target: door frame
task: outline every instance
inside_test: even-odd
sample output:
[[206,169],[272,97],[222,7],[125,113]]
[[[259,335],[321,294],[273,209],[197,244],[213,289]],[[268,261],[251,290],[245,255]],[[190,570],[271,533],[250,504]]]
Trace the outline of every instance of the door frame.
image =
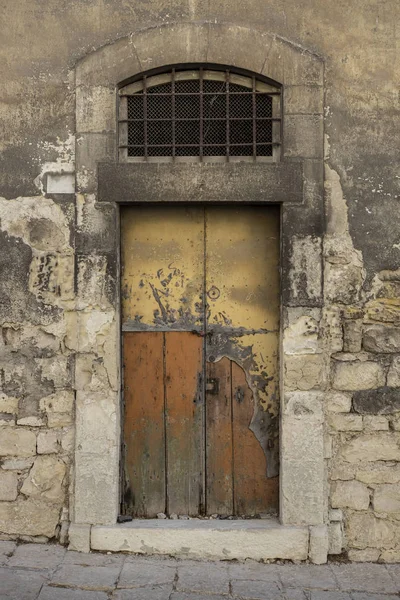
[[[284,151],[280,165],[264,165],[256,172],[252,165],[246,165],[249,197],[252,189],[261,203],[274,201],[282,204],[281,235],[282,254],[281,385],[280,459],[281,475],[280,520],[283,525],[323,525],[327,520],[327,492],[325,463],[323,403],[328,359],[322,347],[310,355],[302,350],[300,338],[293,344],[297,323],[309,317],[319,326],[323,303],[322,270],[323,197],[323,63],[320,57],[272,34],[245,27],[220,23],[180,23],[141,30],[107,45],[84,57],[76,66],[76,170],[77,178],[76,255],[78,320],[95,316],[107,323],[107,341],[101,336],[77,347],[75,363],[76,417],[76,446],[71,521],[78,526],[114,525],[117,520],[119,501],[120,412],[119,332],[120,328],[119,307],[119,202],[136,202],[137,198],[126,198],[120,186],[121,171],[125,171],[130,182],[152,179],[151,165],[118,165],[116,153],[116,91],[119,86],[146,68],[179,63],[214,62],[262,72],[282,85],[284,95]],[[95,392],[85,385],[85,374],[95,363],[104,365],[109,379]],[[203,165],[182,165],[185,181],[197,181],[204,171]],[[99,291],[93,306],[84,299],[88,278]],[[298,377],[299,367],[310,364],[316,377],[306,381]],[[228,164],[214,175],[220,184],[232,177]],[[177,177],[172,185],[168,177],[169,192],[182,198],[182,187]],[[298,190],[297,199],[282,191],[282,181]],[[237,202],[247,202],[242,193],[237,193]],[[159,171],[159,182],[169,174]],[[299,171],[302,183],[292,174]],[[114,196],[109,195],[110,188],[117,188]],[[106,279],[102,289],[97,282]],[[95,413],[97,419],[95,428],[92,421]],[[195,43],[185,44],[190,37]],[[192,170],[197,168],[197,180]]]

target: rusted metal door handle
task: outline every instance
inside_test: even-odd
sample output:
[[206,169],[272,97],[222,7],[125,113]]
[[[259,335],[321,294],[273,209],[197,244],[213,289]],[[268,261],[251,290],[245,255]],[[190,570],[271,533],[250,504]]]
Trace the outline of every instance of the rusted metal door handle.
[[210,378],[206,380],[206,392],[216,395],[219,393],[219,380],[216,378]]

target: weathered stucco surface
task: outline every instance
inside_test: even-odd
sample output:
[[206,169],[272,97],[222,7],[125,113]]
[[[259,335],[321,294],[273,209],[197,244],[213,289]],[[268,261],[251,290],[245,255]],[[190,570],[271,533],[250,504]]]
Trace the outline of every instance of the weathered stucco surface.
[[[285,72],[284,140],[287,160],[305,159],[305,204],[286,205],[283,215],[283,303],[282,510],[287,523],[312,526],[313,552],[326,543],[324,524],[328,525],[329,551],[338,555],[344,548],[353,560],[400,561],[400,247],[398,150],[399,128],[399,36],[400,8],[397,0],[360,0],[323,3],[318,0],[279,0],[238,2],[194,0],[170,2],[151,0],[29,1],[6,1],[8,18],[2,24],[0,115],[2,126],[0,157],[1,364],[0,371],[0,536],[66,540],[67,523],[108,525],[119,509],[114,495],[100,501],[89,490],[118,488],[118,345],[117,212],[114,204],[97,202],[96,160],[115,160],[115,88],[105,74],[114,69],[122,79],[157,65],[152,58],[158,43],[160,64],[190,60],[222,62],[256,70],[279,81]],[[85,70],[85,56],[120,39],[131,40],[115,46],[114,65],[107,64],[107,53],[100,54],[97,68]],[[165,39],[159,32],[174,23],[174,34]],[[303,60],[293,60],[293,47]],[[323,160],[325,186],[321,188]],[[75,65],[81,64],[75,81]]]

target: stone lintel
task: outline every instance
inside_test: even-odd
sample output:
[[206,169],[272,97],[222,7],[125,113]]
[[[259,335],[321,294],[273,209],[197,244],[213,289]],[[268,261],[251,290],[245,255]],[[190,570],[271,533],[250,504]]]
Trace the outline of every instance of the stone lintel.
[[246,163],[136,163],[98,163],[98,201],[122,203],[161,202],[235,202],[256,204],[267,203],[281,203],[285,202],[298,203],[303,202],[303,162],[265,163]]
[[119,552],[123,551],[144,554],[161,554],[201,559],[232,559],[243,560],[248,558],[253,560],[274,559],[307,560],[309,541],[309,527],[288,527],[280,525],[277,520],[249,520],[227,521],[191,520],[185,521],[149,520],[135,520],[130,523],[111,526],[93,526],[91,532],[91,550]]

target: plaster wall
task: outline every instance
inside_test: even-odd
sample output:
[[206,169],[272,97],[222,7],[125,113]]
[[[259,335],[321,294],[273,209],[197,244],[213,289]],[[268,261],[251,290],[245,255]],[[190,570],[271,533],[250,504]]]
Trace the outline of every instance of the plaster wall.
[[[283,401],[281,517],[288,523],[329,526],[329,551],[336,555],[346,548],[352,560],[400,560],[400,269],[399,184],[397,147],[399,116],[399,6],[397,0],[322,3],[315,0],[232,3],[196,1],[170,3],[133,1],[47,2],[9,1],[2,31],[1,143],[0,206],[1,279],[0,530],[2,537],[66,541],[68,522],[106,524],[115,521],[118,510],[119,413],[118,322],[117,207],[97,200],[96,161],[115,161],[115,85],[136,73],[165,63],[206,60],[252,69],[285,84],[285,161],[304,161],[304,203],[286,204],[283,213],[283,348],[282,361]],[[310,494],[298,490],[301,478],[309,483]],[[92,490],[114,490],[99,499]],[[298,452],[310,460],[297,464]]]

